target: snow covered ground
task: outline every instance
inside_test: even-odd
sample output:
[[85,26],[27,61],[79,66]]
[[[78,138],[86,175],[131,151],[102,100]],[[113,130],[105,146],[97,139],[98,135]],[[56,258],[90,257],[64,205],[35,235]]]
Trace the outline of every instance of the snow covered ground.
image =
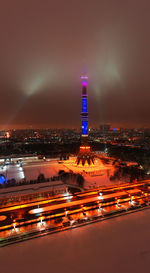
[[22,167],[21,168],[19,164],[14,164],[16,165],[10,165],[0,166],[0,174],[3,174],[7,180],[9,180],[13,178],[17,181],[19,181],[23,179],[24,179],[25,175],[24,177],[24,171]]
[[123,181],[115,181],[115,182],[110,180],[110,176],[113,175],[115,170],[114,167],[111,163],[109,164],[104,165],[101,161],[100,159],[96,159],[95,162],[95,164],[91,166],[85,165],[87,166],[77,166],[75,157],[73,157],[69,159],[71,160],[64,161],[63,165],[62,166],[66,167],[68,170],[69,171],[80,173],[84,176],[85,179],[84,188],[88,189],[97,187],[102,186],[110,186],[114,184],[118,184],[126,182],[125,180]]
[[106,165],[105,165],[98,159],[96,160],[94,165],[92,166],[77,166],[75,157],[72,157],[68,160],[60,162],[59,160],[53,159],[46,161],[35,159],[30,161],[29,159],[24,161],[23,162],[22,167],[18,164],[4,166],[4,167],[0,166],[0,174],[2,174],[8,179],[6,180],[14,178],[17,182],[23,179],[25,177],[27,181],[32,180],[36,180],[40,173],[44,174],[45,178],[47,178],[58,175],[59,170],[63,170],[67,172],[72,171],[77,173],[81,173],[84,176],[85,180],[84,188],[88,189],[91,188],[102,186],[109,186],[115,183],[116,184],[122,183],[127,181],[117,181],[113,182],[110,180],[110,176],[114,174],[114,167],[111,163]]
[[35,161],[23,162],[22,167],[18,164],[10,165],[0,166],[0,174],[3,174],[6,178],[8,180],[13,178],[18,182],[25,178],[26,178],[27,181],[37,179],[37,178],[42,172],[45,176],[47,178],[57,175],[59,170],[61,169],[61,166],[59,165],[57,160],[52,160],[48,161],[38,160],[39,161]]
[[41,272],[47,273],[51,272],[56,273],[106,273],[149,273],[150,247],[149,241],[150,235],[150,210],[148,209],[142,211],[110,219],[82,227],[66,231],[35,239],[5,247],[0,249],[0,272],[5,273],[9,272],[14,273],[18,272],[25,273],[43,273]]

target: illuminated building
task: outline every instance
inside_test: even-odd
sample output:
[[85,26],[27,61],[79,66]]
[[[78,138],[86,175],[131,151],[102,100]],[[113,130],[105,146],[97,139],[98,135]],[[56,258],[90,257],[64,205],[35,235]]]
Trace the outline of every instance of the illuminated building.
[[82,129],[81,144],[79,153],[77,157],[77,165],[81,164],[83,165],[87,164],[89,165],[94,164],[94,156],[89,145],[88,144],[88,120],[87,103],[87,90],[88,78],[86,75],[82,75],[81,77],[82,93],[82,110],[81,115]]

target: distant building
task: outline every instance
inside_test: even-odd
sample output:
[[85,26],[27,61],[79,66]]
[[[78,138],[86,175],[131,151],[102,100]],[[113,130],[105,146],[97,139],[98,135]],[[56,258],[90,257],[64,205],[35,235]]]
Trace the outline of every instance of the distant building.
[[5,138],[6,136],[6,131],[0,131],[0,138]]
[[100,127],[100,131],[106,133],[104,132],[108,132],[109,131],[111,127],[110,124],[101,124]]

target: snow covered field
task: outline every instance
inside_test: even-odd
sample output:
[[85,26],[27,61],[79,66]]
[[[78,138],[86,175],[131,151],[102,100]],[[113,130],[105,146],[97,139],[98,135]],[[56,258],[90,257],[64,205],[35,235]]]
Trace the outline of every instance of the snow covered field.
[[78,228],[36,239],[31,240],[2,248],[0,248],[0,272],[5,273],[9,272],[14,273],[18,272],[25,273],[43,273],[41,272],[47,273],[51,272],[56,273],[119,273],[149,273],[150,247],[149,241],[150,235],[150,210],[149,209],[115,218]]

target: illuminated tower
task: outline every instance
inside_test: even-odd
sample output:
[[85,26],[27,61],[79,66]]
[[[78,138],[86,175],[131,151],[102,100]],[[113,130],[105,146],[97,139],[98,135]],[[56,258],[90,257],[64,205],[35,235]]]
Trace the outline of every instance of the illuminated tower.
[[82,110],[81,114],[82,128],[82,143],[83,145],[87,145],[88,143],[88,120],[87,103],[87,89],[88,77],[86,76],[81,76],[82,92]]
[[84,165],[86,164],[90,165],[93,163],[94,165],[94,158],[93,153],[92,153],[89,145],[88,144],[88,120],[87,103],[87,90],[88,78],[86,75],[82,75],[81,77],[82,93],[82,108],[81,115],[82,129],[81,144],[79,153],[77,158],[77,162],[78,166],[80,164]]

